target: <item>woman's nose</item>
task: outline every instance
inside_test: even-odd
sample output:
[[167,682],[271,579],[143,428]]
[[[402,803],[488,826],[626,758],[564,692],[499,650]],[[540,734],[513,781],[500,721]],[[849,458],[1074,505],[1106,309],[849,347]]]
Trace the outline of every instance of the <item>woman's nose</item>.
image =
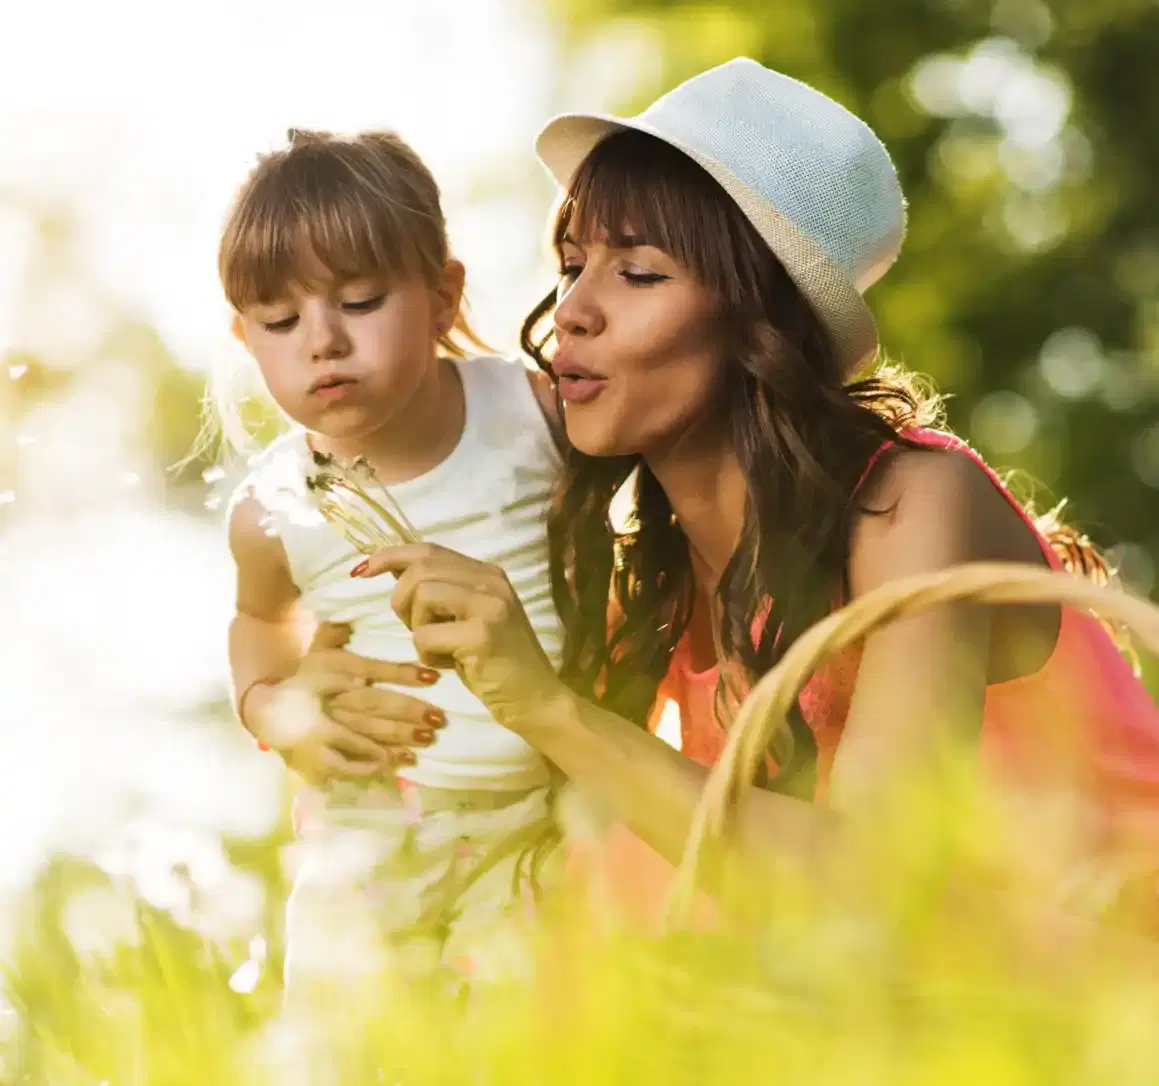
[[583,280],[582,274],[561,292],[552,318],[557,332],[562,332],[572,336],[588,336],[597,335],[604,330],[606,323],[603,311],[594,296],[594,291]]

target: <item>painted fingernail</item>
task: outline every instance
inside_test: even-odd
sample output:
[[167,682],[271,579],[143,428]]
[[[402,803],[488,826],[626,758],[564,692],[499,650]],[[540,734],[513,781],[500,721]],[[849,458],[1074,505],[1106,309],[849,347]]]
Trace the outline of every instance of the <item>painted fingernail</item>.
[[424,683],[432,684],[438,681],[439,676],[438,672],[431,669],[419,669],[418,674],[418,680]]
[[432,728],[439,728],[445,725],[446,721],[445,715],[441,711],[433,709],[425,710],[422,720]]
[[434,730],[427,728],[421,728],[414,731],[414,738],[416,742],[423,744],[428,744],[432,742],[434,738]]
[[353,567],[350,572],[350,577],[358,577],[365,573],[369,567],[369,560],[363,560]]

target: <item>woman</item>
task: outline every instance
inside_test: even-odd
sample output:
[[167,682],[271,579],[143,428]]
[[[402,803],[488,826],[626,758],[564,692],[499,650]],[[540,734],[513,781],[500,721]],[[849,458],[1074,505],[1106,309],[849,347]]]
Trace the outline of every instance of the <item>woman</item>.
[[[397,574],[393,603],[427,662],[453,663],[498,720],[528,740],[668,861],[678,860],[705,776],[723,746],[728,708],[825,612],[901,576],[973,560],[1014,561],[1058,569],[1061,556],[980,460],[957,439],[925,428],[936,407],[896,373],[857,378],[878,349],[874,322],[861,296],[897,257],[904,228],[904,201],[889,156],[866,125],[819,92],[741,58],[697,76],[630,121],[584,116],[557,117],[539,137],[538,153],[568,192],[555,225],[562,281],[524,325],[524,346],[556,382],[569,445],[566,476],[551,524],[556,598],[568,633],[562,673],[554,674],[500,571],[434,548],[394,548],[374,556],[365,575]],[[891,792],[902,769],[927,769],[964,740],[980,744],[985,764],[1001,777],[1074,789],[1095,816],[1088,845],[1100,847],[1159,802],[1159,713],[1099,622],[1067,607],[988,607],[945,605],[885,628],[812,681],[788,732],[772,745],[765,784],[745,807],[740,831],[749,853],[812,860],[835,828],[835,811],[853,815]],[[646,727],[667,696],[681,706],[683,754],[671,749]],[[634,499],[628,523],[613,531],[608,511],[621,491]],[[1033,723],[1046,720],[1074,742],[1047,741]]]

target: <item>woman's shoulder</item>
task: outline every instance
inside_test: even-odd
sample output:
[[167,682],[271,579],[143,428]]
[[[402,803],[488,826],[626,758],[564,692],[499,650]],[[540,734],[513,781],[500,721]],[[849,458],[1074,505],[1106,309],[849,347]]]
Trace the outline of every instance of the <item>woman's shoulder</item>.
[[894,443],[877,458],[859,494],[860,512],[854,521],[850,550],[850,581],[855,593],[895,577],[973,560],[999,560],[1026,552],[1026,523],[980,459],[961,440],[942,434],[937,440],[920,440],[918,446]]
[[886,442],[870,460],[857,493],[863,505],[873,509],[901,510],[902,499],[908,499],[908,510],[930,498],[951,503],[974,500],[990,485],[985,471],[981,471],[976,455],[971,455],[965,442],[949,434],[931,431],[903,432],[906,443],[895,441]]

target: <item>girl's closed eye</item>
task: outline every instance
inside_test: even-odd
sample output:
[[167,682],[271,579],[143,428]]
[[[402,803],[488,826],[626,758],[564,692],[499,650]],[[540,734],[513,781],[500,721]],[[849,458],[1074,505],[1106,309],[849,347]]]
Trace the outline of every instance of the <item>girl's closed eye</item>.
[[265,331],[273,333],[285,332],[289,331],[297,324],[298,318],[298,314],[292,314],[285,317],[270,321],[260,321],[261,325]]
[[369,298],[357,300],[348,300],[342,302],[342,308],[348,312],[361,313],[371,312],[379,309],[385,300],[385,294],[379,294]]

